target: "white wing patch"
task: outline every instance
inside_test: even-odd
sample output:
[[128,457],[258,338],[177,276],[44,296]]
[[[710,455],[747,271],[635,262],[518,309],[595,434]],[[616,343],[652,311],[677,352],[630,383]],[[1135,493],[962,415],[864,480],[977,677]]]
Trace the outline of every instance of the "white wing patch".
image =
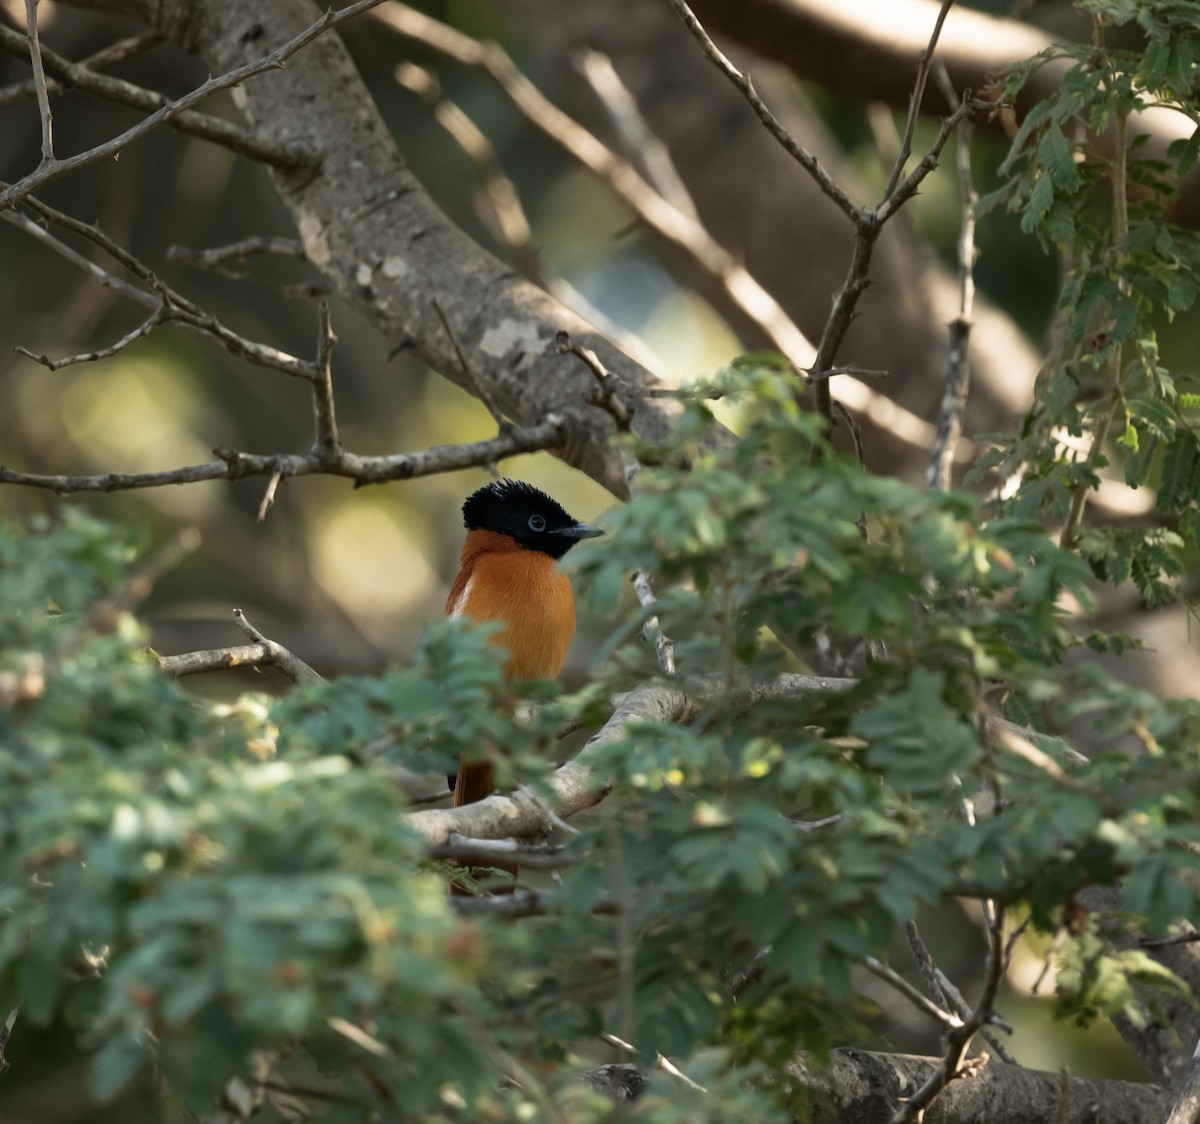
[[450,619],[455,619],[462,616],[469,600],[474,579],[471,576],[451,606],[447,616]]

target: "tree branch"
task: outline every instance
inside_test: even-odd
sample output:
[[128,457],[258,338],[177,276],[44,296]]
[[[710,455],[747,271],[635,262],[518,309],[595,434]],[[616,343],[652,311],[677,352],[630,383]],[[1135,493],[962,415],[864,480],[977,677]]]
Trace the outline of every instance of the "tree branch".
[[11,208],[40,187],[82,167],[116,156],[131,143],[190,109],[218,91],[239,85],[267,71],[280,68],[292,56],[339,23],[379,4],[383,0],[359,0],[339,10],[329,9],[321,17],[278,47],[248,63],[215,76],[183,97],[167,103],[136,125],[108,141],[69,158],[43,163],[39,169],[0,192],[0,211]]
[[[86,57],[79,64],[95,71],[111,66],[142,52],[163,40],[156,31],[148,30],[138,34],[118,40]],[[37,94],[35,79],[31,78],[24,82],[13,83],[0,89],[0,108]],[[58,82],[47,80],[47,89],[51,92],[58,92],[63,88]],[[23,42],[18,33],[15,40]],[[5,36],[4,47],[9,43]]]
[[[1031,1121],[1052,1121],[1056,1124],[1092,1124],[1101,1119],[1130,1124],[1157,1124],[1168,1099],[1164,1091],[1153,1085],[1077,1077],[1011,1066],[987,1065],[966,1080],[954,1082],[945,1089],[928,1118],[941,1124],[958,1120],[986,1121],[990,1124],[1027,1124]],[[808,1120],[810,1124],[887,1124],[897,1104],[930,1078],[940,1059],[846,1049],[835,1051],[828,1070],[801,1058],[787,1066],[796,1118]]]
[[237,667],[275,667],[296,684],[322,682],[322,677],[302,660],[284,647],[266,637],[248,621],[241,609],[234,609],[231,615],[235,624],[253,642],[249,645],[212,650],[197,651],[173,656],[158,656],[159,664],[163,671],[173,678],[215,670],[225,670]]
[[374,16],[392,29],[466,65],[480,68],[492,78],[531,124],[606,183],[648,224],[720,280],[727,293],[762,330],[784,356],[800,369],[810,365],[813,347],[779,305],[730,252],[718,244],[695,218],[681,211],[660,194],[642,177],[634,166],[607,147],[590,132],[546,99],[496,44],[483,43],[401,3],[394,2]]
[[[174,112],[165,122],[180,132],[204,139],[247,157],[287,171],[297,171],[315,166],[315,153],[301,146],[280,147],[269,144],[252,134],[218,117],[192,110]],[[86,63],[75,63],[43,47],[40,58],[47,72],[68,88],[76,89],[114,103],[152,113],[173,106],[172,100],[163,94],[143,88],[125,80],[101,74]],[[32,49],[27,39],[0,23],[0,46],[13,55],[29,55]],[[41,70],[38,66],[33,80],[36,88]],[[51,151],[47,159],[53,164],[54,158]],[[45,82],[43,77],[41,90],[44,94]]]
[[235,480],[250,476],[279,474],[281,478],[323,474],[347,477],[358,486],[416,478],[494,463],[499,459],[523,453],[562,448],[570,439],[572,420],[553,413],[537,425],[511,428],[499,436],[475,443],[437,446],[418,452],[363,457],[343,450],[332,461],[317,453],[273,455],[261,455],[217,448],[215,461],[158,472],[81,475],[43,475],[20,472],[0,464],[0,482],[50,490],[62,495],[78,492],[109,492],[194,483],[209,480]]

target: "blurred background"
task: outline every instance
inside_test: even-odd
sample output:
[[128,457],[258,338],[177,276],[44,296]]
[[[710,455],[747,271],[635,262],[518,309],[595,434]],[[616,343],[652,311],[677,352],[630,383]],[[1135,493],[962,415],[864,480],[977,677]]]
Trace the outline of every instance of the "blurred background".
[[[372,673],[406,658],[423,623],[440,615],[462,536],[459,505],[488,475],[474,471],[355,490],[343,479],[312,477],[281,485],[274,509],[258,524],[264,478],[70,498],[14,487],[0,488],[0,515],[17,520],[77,503],[112,521],[144,527],[151,547],[190,525],[200,530],[201,547],[160,580],[141,613],[157,651],[171,653],[240,642],[228,614],[235,607],[323,674]],[[182,328],[167,326],[112,358],[52,372],[10,350],[17,344],[55,358],[108,345],[143,321],[146,313],[8,223],[0,225],[0,462],[18,470],[54,474],[152,471],[208,461],[215,446],[261,453],[305,452],[312,440],[310,399],[304,384],[244,363]],[[698,51],[664,5],[644,0],[595,0],[585,6],[538,0],[449,0],[418,5],[469,34],[499,40],[538,86],[605,139],[619,143],[611,116],[583,74],[584,47],[609,55],[653,131],[664,140],[705,224],[772,292],[813,339],[849,260],[852,232]],[[366,16],[342,33],[408,161],[447,215],[502,258],[475,167],[395,72],[408,61],[434,70],[445,94],[483,128],[520,193],[543,277],[621,332],[672,382],[704,375],[762,342],[693,267],[643,231],[620,201],[530,128],[485,78],[425,53]],[[180,291],[243,335],[307,358],[316,349],[315,270],[298,260],[254,256],[215,272],[168,260],[169,247],[207,248],[251,236],[296,237],[265,169],[209,144],[161,128],[109,161],[60,180],[40,193],[44,201],[102,229]],[[840,360],[890,372],[880,390],[929,424],[940,396],[946,322],[955,314],[954,251],[961,215],[960,187],[949,157],[882,240],[868,293]],[[1054,307],[1057,265],[1002,212],[981,223],[969,435],[1011,429],[1027,404]],[[334,298],[334,383],[343,442],[354,453],[385,454],[489,437],[495,426],[483,406],[405,354],[389,357],[385,343]],[[793,132],[860,202],[876,200],[899,142],[903,100],[864,96],[852,53],[835,66],[837,81],[783,66],[728,43],[731,53]],[[1012,992],[1001,1007],[1019,1025],[1015,1053],[1028,1064],[1108,1076],[1138,1072],[1113,1033],[1080,1049],[1067,1029],[1050,1024],[1045,1002]],[[1160,655],[1134,658],[1122,672],[1167,694],[1192,693],[1197,679],[1196,645],[1181,608],[1148,614],[1134,601],[1117,599],[1105,624],[1145,636]],[[28,58],[0,56],[0,177],[11,183],[38,165],[40,140],[36,103],[2,91],[29,78]],[[67,155],[101,142],[139,119],[134,112],[70,91],[53,99],[56,151]],[[543,454],[504,461],[500,471],[544,487],[581,520],[599,521],[615,500],[591,481]],[[44,44],[74,60],[142,27],[124,20],[43,3],[40,20]],[[0,1124],[85,1118],[54,1099],[72,1085],[24,1065],[0,1079]],[[163,43],[112,68],[115,75],[177,97],[208,77],[200,62]],[[927,454],[920,437],[882,415],[864,420],[868,467],[918,480]],[[1020,20],[1037,32],[1086,39],[1090,31],[1070,2],[959,4]],[[931,919],[926,935],[945,932],[945,946],[933,949],[948,972],[975,964],[977,926],[958,914]],[[936,1044],[883,994],[879,1030],[890,1048],[926,1053]],[[1008,141],[1000,128],[976,132],[971,148],[977,188],[991,190]],[[1188,369],[1198,326],[1195,314],[1163,330],[1166,365]],[[584,619],[567,675],[582,678],[599,631]],[[1133,493],[1111,499],[1126,519],[1144,518],[1153,501]],[[237,121],[229,96],[217,95],[203,108]],[[1,0],[10,26],[25,24],[21,0]],[[1013,983],[1027,992],[1039,967],[1033,955]],[[937,129],[929,117],[916,132],[918,154]],[[268,678],[248,673],[234,687],[272,688]],[[946,102],[932,87],[926,101],[942,114]],[[36,1054],[38,1037],[26,1030],[22,1046]],[[855,0],[825,6],[853,14]]]

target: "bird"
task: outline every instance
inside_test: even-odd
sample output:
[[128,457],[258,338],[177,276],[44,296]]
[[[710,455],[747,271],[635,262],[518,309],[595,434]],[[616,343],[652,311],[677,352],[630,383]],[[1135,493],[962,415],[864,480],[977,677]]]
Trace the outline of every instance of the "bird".
[[[500,624],[489,640],[507,650],[506,675],[509,682],[558,678],[577,624],[570,580],[557,564],[579,541],[603,535],[603,530],[577,521],[552,497],[525,481],[500,478],[470,494],[462,506],[463,523],[467,532],[445,607],[446,616]],[[461,760],[453,784],[453,806],[459,807],[482,800],[496,790],[493,764]]]

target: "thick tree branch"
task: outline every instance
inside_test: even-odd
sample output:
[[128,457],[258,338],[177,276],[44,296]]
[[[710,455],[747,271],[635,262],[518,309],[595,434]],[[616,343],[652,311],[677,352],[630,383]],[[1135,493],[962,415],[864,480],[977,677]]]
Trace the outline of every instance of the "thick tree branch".
[[[1100,1121],[1127,1124],[1157,1124],[1169,1098],[1157,1086],[1077,1077],[992,1063],[965,1078],[950,1084],[926,1114],[927,1124],[948,1124],[953,1121],[985,1121],[989,1124],[1027,1124],[1031,1121],[1053,1121],[1057,1124],[1095,1124]],[[899,1104],[932,1075],[939,1059],[853,1050],[836,1050],[828,1071],[801,1059],[787,1067],[795,1095],[796,1119],[809,1119],[812,1124],[886,1124]]]

